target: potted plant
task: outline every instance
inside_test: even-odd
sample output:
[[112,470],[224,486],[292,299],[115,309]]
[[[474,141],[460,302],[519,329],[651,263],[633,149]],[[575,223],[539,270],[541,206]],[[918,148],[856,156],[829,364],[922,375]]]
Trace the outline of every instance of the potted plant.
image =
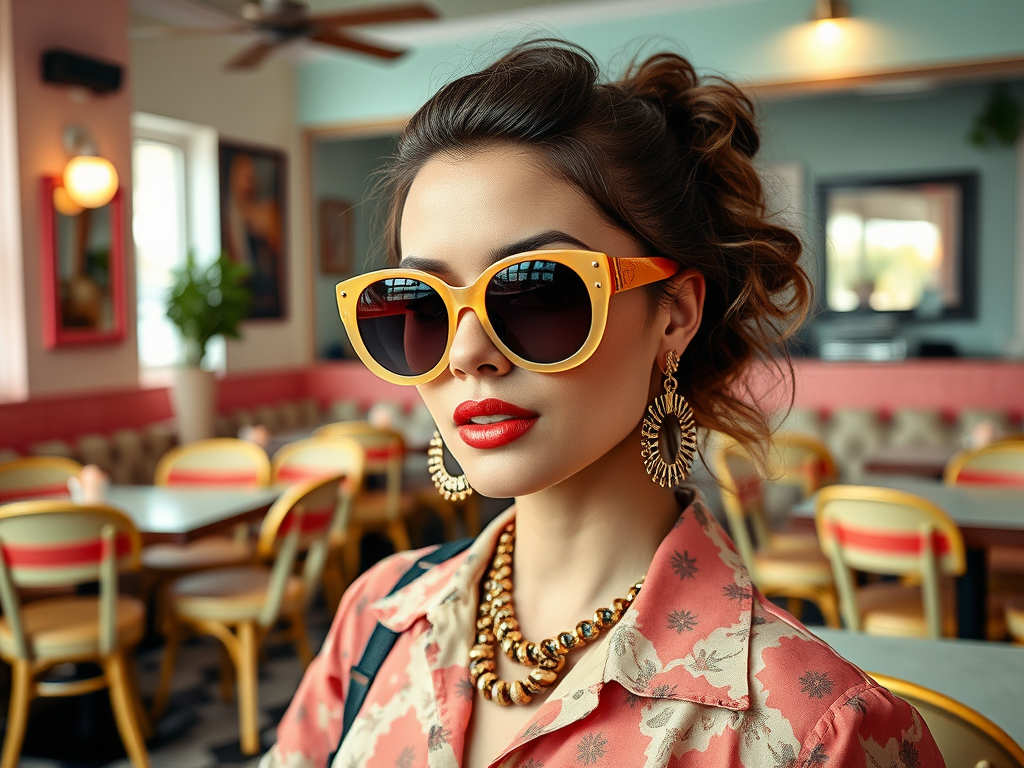
[[178,329],[183,342],[184,358],[180,367],[176,370],[173,397],[179,442],[183,444],[213,436],[216,411],[216,387],[213,372],[201,368],[209,340],[218,335],[230,338],[240,338],[238,325],[248,314],[252,292],[245,286],[249,267],[231,261],[224,252],[217,261],[208,265],[199,265],[190,251],[182,268],[172,270],[173,284],[167,297],[166,314]]

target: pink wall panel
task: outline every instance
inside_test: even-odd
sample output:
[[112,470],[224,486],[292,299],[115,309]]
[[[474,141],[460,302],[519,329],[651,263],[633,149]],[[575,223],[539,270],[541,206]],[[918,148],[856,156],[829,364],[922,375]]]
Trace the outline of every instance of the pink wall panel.
[[[796,386],[795,405],[828,413],[840,407],[865,407],[888,414],[896,407],[937,408],[950,417],[964,408],[992,408],[1006,411],[1016,419],[1024,414],[1024,363],[969,360],[930,361],[922,360],[894,364],[828,363],[816,360],[799,360],[795,362]],[[137,428],[173,417],[167,388],[153,388],[41,397],[18,403],[0,404],[0,447],[23,449],[31,442],[55,438],[70,440],[89,432],[107,433],[122,427]],[[399,401],[407,410],[421,401],[415,388],[389,384],[378,379],[357,361],[320,364],[311,368],[227,376],[218,382],[218,408],[222,412],[314,396],[323,408],[337,400],[355,399],[364,408],[377,401]],[[761,376],[752,387],[768,408],[785,404],[784,388],[771,389],[771,376]]]
[[379,379],[358,361],[320,364],[308,370],[306,383],[308,396],[315,397],[323,407],[336,400],[349,399],[358,401],[361,407],[365,408],[377,401],[393,401],[401,403],[406,410],[421,402],[416,387],[395,385]]

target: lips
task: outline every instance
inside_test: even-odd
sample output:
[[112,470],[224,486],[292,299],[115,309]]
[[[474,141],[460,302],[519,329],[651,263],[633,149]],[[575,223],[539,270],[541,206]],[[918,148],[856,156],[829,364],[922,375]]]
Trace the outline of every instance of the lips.
[[[472,448],[495,448],[512,442],[527,432],[536,422],[539,416],[535,413],[495,398],[489,398],[478,401],[467,401],[460,404],[455,410],[453,417],[462,440]],[[492,423],[479,424],[471,422],[475,417],[508,417]]]

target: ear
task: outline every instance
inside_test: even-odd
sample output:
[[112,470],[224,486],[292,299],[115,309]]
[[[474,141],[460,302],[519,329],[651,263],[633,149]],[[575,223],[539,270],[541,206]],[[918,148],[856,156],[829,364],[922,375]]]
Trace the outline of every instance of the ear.
[[699,328],[701,322],[706,289],[704,276],[695,270],[685,270],[670,279],[674,300],[664,307],[666,321],[658,350],[657,364],[663,373],[667,352],[672,349],[681,356]]

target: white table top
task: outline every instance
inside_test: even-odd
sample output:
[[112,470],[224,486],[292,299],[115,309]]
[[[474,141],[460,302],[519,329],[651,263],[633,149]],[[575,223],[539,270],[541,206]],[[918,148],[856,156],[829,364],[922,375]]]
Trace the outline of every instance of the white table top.
[[978,711],[996,723],[1020,744],[1024,744],[1024,708],[1006,705],[1019,699],[1020,682],[1024,679],[1024,647],[982,641],[960,640],[935,640],[881,637],[832,629],[814,627],[812,631],[845,658],[864,670],[907,680],[947,695]]
[[[961,527],[985,528],[1012,531],[1024,531],[1024,490],[1018,488],[965,485],[945,486],[941,481],[893,475],[868,475],[860,484],[901,490],[916,494],[930,500],[941,508]],[[796,517],[814,517],[815,511],[814,495],[794,505],[791,513]]]
[[153,538],[189,538],[193,534],[268,507],[277,499],[282,490],[278,488],[237,489],[110,485],[106,492],[106,502],[125,511],[144,535]]

